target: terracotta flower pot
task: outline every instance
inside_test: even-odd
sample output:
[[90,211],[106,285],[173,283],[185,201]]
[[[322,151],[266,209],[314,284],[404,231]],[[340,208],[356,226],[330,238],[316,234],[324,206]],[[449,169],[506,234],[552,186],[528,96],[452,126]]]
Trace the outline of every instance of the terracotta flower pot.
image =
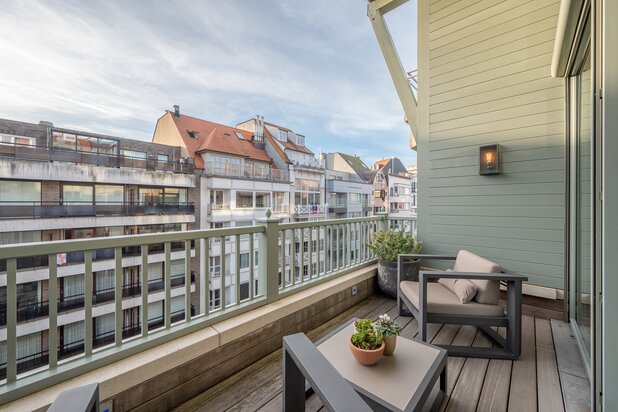
[[357,347],[352,343],[351,338],[348,341],[350,350],[355,358],[358,362],[364,365],[369,366],[376,364],[380,359],[384,351],[385,347],[384,340],[380,347],[374,350],[365,350]]
[[384,344],[385,344],[384,355],[386,356],[390,356],[394,353],[396,345],[397,339],[397,335],[391,335],[383,338]]

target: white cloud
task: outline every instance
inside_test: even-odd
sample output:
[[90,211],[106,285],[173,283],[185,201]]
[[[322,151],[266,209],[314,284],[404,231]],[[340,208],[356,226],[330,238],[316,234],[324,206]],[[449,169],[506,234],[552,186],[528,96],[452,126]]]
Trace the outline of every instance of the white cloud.
[[[215,121],[233,123],[257,113],[291,123],[292,128],[300,128],[316,146],[337,145],[336,139],[374,141],[377,134],[393,133],[406,140],[401,109],[367,18],[363,1],[300,1],[275,3],[239,1],[147,2],[103,2],[17,1],[3,2],[3,12],[0,16],[0,54],[4,55],[0,69],[0,116],[29,121],[50,120],[57,124],[130,137],[149,139],[157,117],[173,104],[181,104],[181,111]],[[308,133],[318,131],[326,134],[313,137]]]

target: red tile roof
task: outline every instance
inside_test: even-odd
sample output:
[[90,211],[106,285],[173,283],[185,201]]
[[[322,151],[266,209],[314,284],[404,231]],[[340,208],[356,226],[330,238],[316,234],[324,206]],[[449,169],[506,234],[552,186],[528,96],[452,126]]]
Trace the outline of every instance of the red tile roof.
[[[258,161],[269,162],[273,162],[264,149],[256,147],[252,142],[254,136],[251,132],[224,125],[219,124],[181,114],[178,118],[172,113],[166,113],[171,116],[186,146],[189,155],[193,157],[197,168],[204,168],[204,163],[200,152],[209,151],[247,158]],[[246,140],[240,140],[235,133],[241,134]],[[195,139],[190,136],[190,133],[197,137]]]

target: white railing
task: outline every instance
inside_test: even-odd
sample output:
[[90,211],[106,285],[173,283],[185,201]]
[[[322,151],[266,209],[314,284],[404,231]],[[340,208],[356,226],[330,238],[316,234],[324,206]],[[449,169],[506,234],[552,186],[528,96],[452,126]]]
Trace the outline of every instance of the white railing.
[[325,214],[328,210],[328,205],[322,204],[317,205],[294,205],[294,213],[297,215],[321,215]]
[[[5,350],[4,363],[0,363],[0,373],[5,379],[0,385],[0,405],[22,397],[122,358],[190,333],[222,320],[278,300],[283,297],[375,262],[376,258],[367,246],[376,230],[388,228],[388,221],[385,215],[361,218],[313,221],[297,223],[284,223],[269,214],[255,226],[46,242],[0,246],[0,282],[6,283],[6,326],[0,335]],[[35,363],[18,357],[18,337],[25,333],[17,317],[18,301],[17,285],[26,281],[19,270],[21,260],[45,255],[40,269],[48,273],[49,328],[44,347],[52,348]],[[163,313],[155,324],[146,310],[140,311],[140,321],[126,325],[123,307],[123,252],[138,249],[142,258],[138,260],[140,292],[136,296],[143,308],[148,307],[148,266],[149,247],[162,244],[164,267],[162,276],[164,299]],[[57,255],[81,252],[83,258],[81,278],[84,286],[83,315],[83,340],[74,343],[69,357],[59,348],[58,315],[64,309],[57,302],[62,291],[58,273]],[[115,278],[111,302],[114,307],[114,329],[102,345],[94,334],[94,308],[97,304],[93,297],[93,253],[101,249],[108,249],[115,264]],[[192,247],[198,248],[203,262],[210,262],[211,249],[216,242],[223,252],[230,241],[232,265],[224,258],[212,271],[208,264],[198,269],[195,277],[200,279],[199,295],[202,303],[196,310],[192,307],[191,271],[193,260]],[[184,307],[172,309],[173,276],[171,272],[171,252],[179,246],[184,250]],[[241,236],[248,239],[248,274],[246,259],[241,270]],[[300,255],[289,256],[295,238],[306,236],[308,243],[300,242]],[[219,284],[217,299],[211,285]],[[211,292],[218,305],[212,309]]]
[[325,163],[323,159],[319,159],[314,157],[305,157],[307,158],[299,159],[295,160],[294,163],[295,166],[312,168],[315,169],[324,169],[325,167]]
[[209,176],[232,177],[237,178],[286,182],[290,182],[290,175],[288,171],[257,166],[250,164],[237,164],[218,162],[207,162],[204,166],[204,175]]

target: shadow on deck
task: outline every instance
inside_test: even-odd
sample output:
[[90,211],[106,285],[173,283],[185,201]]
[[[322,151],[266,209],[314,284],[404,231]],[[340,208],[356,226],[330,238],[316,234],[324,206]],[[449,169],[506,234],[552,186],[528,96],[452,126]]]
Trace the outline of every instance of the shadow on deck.
[[[562,316],[558,304],[547,301],[544,306],[529,302],[524,307],[522,356],[517,361],[452,357],[448,359],[447,395],[441,410],[452,411],[585,411],[590,409],[588,379],[576,349],[569,325],[557,319]],[[282,353],[279,349],[196,397],[179,406],[176,411],[282,411]],[[307,335],[314,341],[327,334],[339,325],[354,317],[374,318],[386,312],[402,326],[402,336],[413,339],[418,333],[417,321],[411,317],[399,316],[395,300],[375,295],[310,331]],[[429,324],[428,335],[432,343],[483,346],[491,345],[490,341],[474,327],[453,325]],[[317,396],[313,395],[306,402],[306,411],[318,411],[324,408]]]

